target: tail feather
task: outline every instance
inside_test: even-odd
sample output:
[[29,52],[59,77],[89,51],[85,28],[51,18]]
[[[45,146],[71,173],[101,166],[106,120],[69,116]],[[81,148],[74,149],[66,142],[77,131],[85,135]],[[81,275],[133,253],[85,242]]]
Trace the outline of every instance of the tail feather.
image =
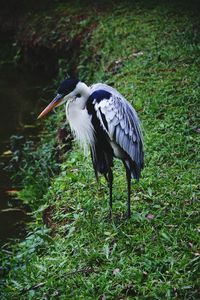
[[139,169],[136,163],[130,159],[126,159],[124,162],[125,165],[127,166],[131,173],[131,178],[136,178],[134,179],[139,180],[141,173],[141,169]]

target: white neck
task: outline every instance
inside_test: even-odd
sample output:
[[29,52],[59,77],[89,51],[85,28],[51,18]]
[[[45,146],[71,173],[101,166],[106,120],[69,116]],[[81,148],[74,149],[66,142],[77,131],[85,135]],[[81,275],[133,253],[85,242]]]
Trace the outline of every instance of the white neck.
[[81,82],[79,82],[76,87],[75,89],[75,93],[80,94],[82,97],[87,98],[89,97],[90,93],[90,89],[85,83]]
[[85,107],[86,102],[88,98],[89,97],[91,92],[90,93],[90,88],[84,83],[83,82],[79,82],[76,87],[74,91],[73,92],[73,96],[77,97],[75,96],[78,94],[80,94],[80,98],[79,96],[78,101],[80,108],[84,109]]
[[88,113],[87,109],[85,109],[86,107],[86,102],[90,96],[91,92],[90,88],[84,83],[83,82],[79,82],[74,90],[68,97],[72,97],[70,98],[66,105],[66,116],[72,131],[83,147],[85,151],[86,150],[88,145],[93,146],[94,142],[94,130],[91,121],[91,117]]

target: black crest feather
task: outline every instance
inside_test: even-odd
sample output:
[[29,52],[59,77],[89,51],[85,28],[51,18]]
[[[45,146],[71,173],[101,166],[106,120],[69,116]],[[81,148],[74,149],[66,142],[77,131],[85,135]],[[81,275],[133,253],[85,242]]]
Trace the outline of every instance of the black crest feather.
[[61,94],[66,95],[72,92],[75,88],[79,81],[78,79],[72,78],[67,78],[69,79],[65,79],[60,85],[58,89],[58,93]]

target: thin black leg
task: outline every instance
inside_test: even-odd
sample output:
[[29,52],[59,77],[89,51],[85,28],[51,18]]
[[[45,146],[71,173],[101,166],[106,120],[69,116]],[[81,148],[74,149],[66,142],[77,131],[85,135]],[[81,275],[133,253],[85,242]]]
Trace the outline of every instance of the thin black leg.
[[128,207],[127,213],[127,217],[130,218],[131,216],[131,204],[130,200],[131,192],[131,175],[129,170],[127,173],[127,184],[128,194],[127,209]]
[[113,218],[112,217],[112,192],[113,178],[113,174],[111,168],[108,173],[108,177],[109,191],[109,219]]
[[125,163],[124,164],[126,171],[127,187],[128,196],[127,203],[127,217],[130,218],[131,214],[131,204],[130,200],[131,192],[131,173],[129,169]]

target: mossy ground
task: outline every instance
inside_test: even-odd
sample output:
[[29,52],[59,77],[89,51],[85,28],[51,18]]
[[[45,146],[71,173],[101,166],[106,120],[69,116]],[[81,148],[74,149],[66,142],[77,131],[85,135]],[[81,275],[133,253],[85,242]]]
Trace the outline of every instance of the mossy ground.
[[[2,282],[1,299],[180,299],[199,299],[199,283],[198,279],[199,263],[199,189],[199,144],[200,140],[199,117],[200,78],[199,73],[199,22],[197,12],[191,5],[152,2],[147,5],[143,2],[139,1],[134,4],[127,2],[120,2],[92,16],[95,27],[90,34],[85,36],[81,48],[78,67],[79,76],[89,83],[96,82],[106,82],[116,87],[135,107],[143,123],[145,146],[145,166],[142,177],[139,183],[132,182],[132,217],[128,220],[124,219],[126,208],[126,191],[125,174],[121,162],[115,162],[115,167],[113,220],[108,222],[108,190],[104,178],[97,185],[89,157],[84,157],[76,144],[70,152],[66,153],[59,175],[52,177],[51,183],[43,196],[37,190],[29,194],[29,186],[42,186],[42,169],[38,169],[33,181],[29,178],[22,194],[26,201],[36,199],[38,208],[34,211],[34,220],[27,238],[16,247],[7,256],[8,261],[3,261],[3,267],[11,269],[4,277]],[[57,120],[54,115],[48,122],[54,128]],[[59,111],[59,125],[62,118],[62,107]],[[49,227],[43,226],[43,218]]]

